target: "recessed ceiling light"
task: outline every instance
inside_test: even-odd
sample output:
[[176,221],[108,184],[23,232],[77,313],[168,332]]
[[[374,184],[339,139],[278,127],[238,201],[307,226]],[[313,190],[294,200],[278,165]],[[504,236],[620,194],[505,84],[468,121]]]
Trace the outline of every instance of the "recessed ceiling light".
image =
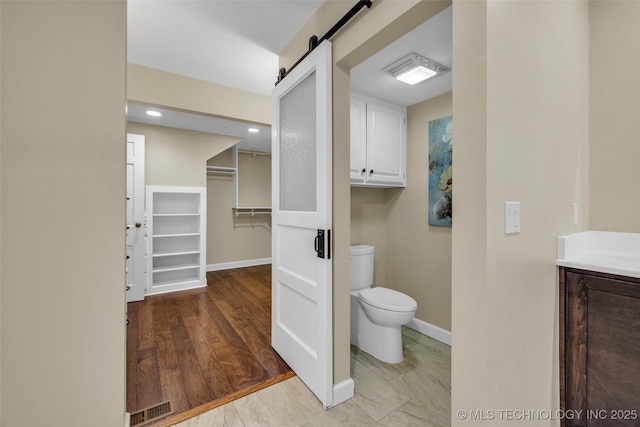
[[414,85],[436,75],[450,71],[451,70],[431,60],[418,55],[414,53],[412,53],[396,61],[383,69],[398,80],[410,85]]
[[248,131],[252,133],[259,133],[259,129],[257,128],[249,128]]
[[147,114],[154,117],[159,117],[163,114],[157,111],[151,110],[147,110],[146,113]]

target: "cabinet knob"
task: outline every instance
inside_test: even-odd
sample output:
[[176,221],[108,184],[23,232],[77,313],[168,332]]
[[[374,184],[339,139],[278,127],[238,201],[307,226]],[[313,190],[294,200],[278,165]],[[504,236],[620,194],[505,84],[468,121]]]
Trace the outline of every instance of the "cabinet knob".
[[142,222],[136,222],[135,225],[136,228],[140,228],[142,224],[140,223]]
[[371,174],[375,173],[374,172],[374,170],[372,169],[368,172]]
[[366,168],[363,168],[361,171],[361,173],[366,173]]

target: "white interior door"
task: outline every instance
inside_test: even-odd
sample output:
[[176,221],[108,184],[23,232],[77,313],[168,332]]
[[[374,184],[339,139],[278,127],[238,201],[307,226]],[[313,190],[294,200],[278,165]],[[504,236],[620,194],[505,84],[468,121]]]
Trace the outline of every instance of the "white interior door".
[[331,231],[332,213],[331,172],[332,127],[331,96],[331,44],[326,40],[312,52],[277,85],[273,92],[272,160],[273,164],[272,197],[272,256],[273,268],[272,291],[272,346],[326,407],[332,406],[333,397],[332,362],[332,290]]
[[143,135],[127,134],[127,165],[126,218],[126,238],[127,244],[126,257],[126,283],[128,290],[125,295],[128,302],[144,300],[146,281],[146,262],[145,258],[146,250],[146,232],[144,206],[145,188],[144,178],[145,174],[145,139]]

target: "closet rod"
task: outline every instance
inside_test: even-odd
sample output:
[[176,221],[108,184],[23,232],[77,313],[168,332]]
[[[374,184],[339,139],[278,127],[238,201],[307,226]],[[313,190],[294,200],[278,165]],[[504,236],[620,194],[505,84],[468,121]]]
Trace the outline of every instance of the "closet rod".
[[271,209],[269,208],[232,208],[235,212],[235,216],[244,215],[249,215],[253,216],[258,215],[271,215]]
[[207,166],[207,172],[218,173],[223,173],[234,174],[237,172],[236,168],[229,167],[211,166]]
[[258,155],[263,156],[271,156],[271,153],[269,152],[265,152],[250,150],[238,149],[238,153],[246,154],[250,154],[254,156]]

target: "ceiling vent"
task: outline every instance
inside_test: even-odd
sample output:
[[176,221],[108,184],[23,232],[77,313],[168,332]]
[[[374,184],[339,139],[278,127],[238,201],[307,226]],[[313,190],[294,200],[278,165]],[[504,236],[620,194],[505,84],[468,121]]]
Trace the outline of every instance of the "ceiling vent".
[[423,57],[415,53],[410,53],[382,69],[398,80],[410,85],[414,85],[427,79],[443,73],[449,72],[450,69],[429,59]]

